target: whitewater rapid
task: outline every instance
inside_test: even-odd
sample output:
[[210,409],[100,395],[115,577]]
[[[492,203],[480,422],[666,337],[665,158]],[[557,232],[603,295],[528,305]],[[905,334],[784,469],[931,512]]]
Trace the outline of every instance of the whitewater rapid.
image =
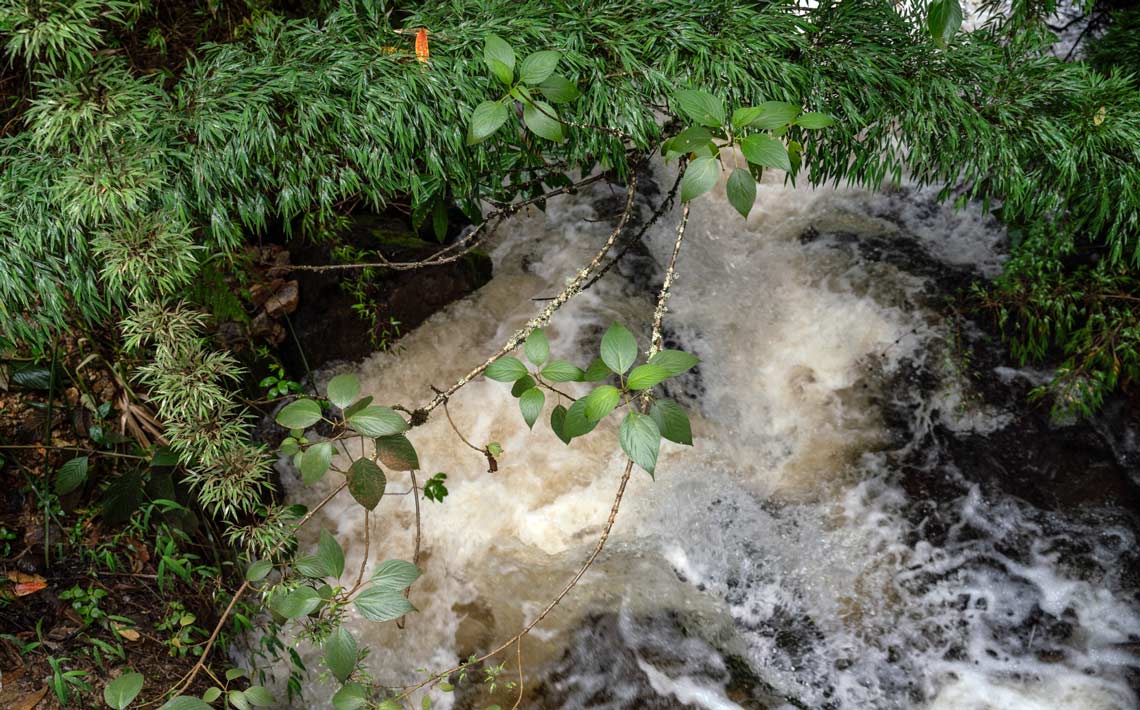
[[[721,189],[695,202],[666,326],[667,341],[700,357],[702,363],[666,391],[691,412],[696,446],[663,445],[655,479],[636,471],[606,550],[578,587],[522,645],[526,708],[788,708],[968,710],[1131,710],[1138,702],[1133,682],[1140,659],[1123,648],[1140,640],[1140,606],[1113,570],[1136,545],[1134,531],[1050,515],[1012,497],[988,494],[926,452],[934,428],[965,433],[992,432],[1009,419],[999,407],[969,406],[961,373],[954,363],[950,325],[933,309],[931,278],[875,251],[904,242],[931,262],[989,277],[1001,268],[1003,233],[982,211],[937,207],[930,192],[794,188],[767,175],[747,222],[730,208]],[[499,470],[490,474],[485,458],[459,441],[440,412],[409,434],[419,453],[423,477],[445,471],[450,494],[443,504],[423,501],[423,576],[411,589],[415,612],[402,630],[349,615],[346,624],[369,651],[366,666],[378,683],[405,685],[509,638],[550,600],[585,559],[608,515],[624,462],[611,421],[566,448],[548,429],[551,400],[534,431],[527,430],[507,386],[481,378],[460,390],[448,405],[456,426],[474,443],[500,442]],[[438,313],[389,351],[321,373],[356,372],[377,403],[417,406],[482,360],[541,307],[605,240],[622,188],[599,185],[506,223],[492,246],[495,276],[485,287]],[[615,320],[635,331],[644,350],[660,273],[671,249],[676,209],[649,231],[647,246],[559,312],[548,329],[554,356],[587,365],[605,328]],[[412,559],[415,522],[412,496],[391,495],[371,515],[372,567],[389,558]],[[363,552],[363,509],[343,495],[310,524],[302,545],[312,545],[322,525],[342,541],[352,576]],[[432,697],[436,707],[512,707],[515,695],[501,684],[518,676],[511,650],[494,696],[478,677]],[[959,491],[949,500],[921,501],[905,483],[916,461],[929,460],[924,471]],[[334,474],[308,488],[283,464],[289,501],[313,505],[335,485]],[[656,166],[655,185],[638,196],[641,219],[672,182],[672,167]],[[338,686],[331,682],[296,706],[321,706]],[[389,492],[408,489],[407,474],[391,473]],[[319,653],[301,645],[302,658],[317,675]],[[1066,539],[1089,540],[1080,553],[1067,553]],[[923,504],[936,511],[937,525],[917,512]],[[915,370],[934,386],[910,387]]]

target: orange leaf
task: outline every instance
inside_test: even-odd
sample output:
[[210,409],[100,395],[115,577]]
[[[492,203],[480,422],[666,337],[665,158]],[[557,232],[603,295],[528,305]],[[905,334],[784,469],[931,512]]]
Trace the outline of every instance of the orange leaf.
[[426,29],[421,28],[416,35],[415,44],[415,52],[418,60],[424,63],[428,62],[430,56],[427,33]]
[[17,572],[12,572],[5,575],[9,581],[14,583],[13,589],[16,596],[26,596],[41,590],[47,587],[46,579],[39,575],[34,575]]

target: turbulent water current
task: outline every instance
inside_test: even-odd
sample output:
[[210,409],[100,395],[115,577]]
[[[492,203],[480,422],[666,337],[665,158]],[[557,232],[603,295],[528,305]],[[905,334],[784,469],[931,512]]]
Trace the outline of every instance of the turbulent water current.
[[[1140,620],[1135,519],[1112,505],[1038,505],[988,482],[1005,474],[987,447],[1033,446],[1032,441],[999,436],[1026,406],[1022,393],[1003,404],[975,394],[967,348],[971,327],[939,316],[949,285],[1000,272],[1004,235],[980,210],[942,208],[928,192],[791,188],[773,176],[760,187],[757,206],[746,222],[730,208],[722,191],[695,202],[665,328],[668,345],[697,354],[703,362],[666,391],[692,413],[695,447],[664,444],[655,480],[636,469],[606,550],[579,585],[522,645],[525,708],[776,708],[978,710],[1129,710],[1138,707]],[[442,504],[423,501],[422,577],[412,588],[413,613],[403,629],[350,616],[346,624],[370,651],[365,665],[377,681],[402,686],[509,638],[553,598],[590,552],[609,512],[624,463],[612,422],[566,447],[545,426],[551,404],[529,432],[506,385],[480,378],[459,391],[448,406],[457,427],[473,442],[502,444],[498,471],[458,440],[441,411],[410,433],[426,475],[446,471],[450,494]],[[536,312],[600,246],[623,199],[623,189],[598,185],[506,224],[491,248],[496,275],[488,285],[435,315],[395,349],[324,372],[356,371],[377,403],[419,404],[481,361]],[[618,320],[644,339],[676,224],[676,210],[659,221],[641,249],[557,314],[548,329],[555,357],[588,364],[606,327]],[[370,518],[371,562],[412,558],[415,531],[412,496],[389,495]],[[512,647],[493,695],[478,672],[448,694],[433,692],[435,707],[513,706],[518,659]],[[315,520],[307,546],[322,525],[342,540],[353,576],[364,547],[363,510],[344,494]],[[335,484],[333,474],[311,488],[283,469],[290,500],[313,505]],[[645,219],[673,178],[660,166],[638,197],[639,219]],[[985,376],[1006,382],[1039,380],[1041,373],[992,367]],[[296,704],[321,707],[338,686],[329,682]],[[407,490],[406,474],[391,473],[389,492]],[[301,645],[310,670],[319,671],[318,653]]]

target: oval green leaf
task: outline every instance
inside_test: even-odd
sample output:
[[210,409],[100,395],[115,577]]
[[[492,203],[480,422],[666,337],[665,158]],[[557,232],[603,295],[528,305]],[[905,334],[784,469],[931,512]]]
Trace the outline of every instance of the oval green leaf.
[[575,100],[580,96],[580,92],[575,84],[566,78],[559,75],[552,75],[537,86],[537,87],[549,101],[555,104],[561,104],[568,103]]
[[623,421],[619,433],[619,441],[622,448],[635,463],[652,475],[654,471],[660,446],[660,431],[652,418],[637,412],[629,412]]
[[793,172],[789,159],[787,149],[780,141],[765,134],[753,134],[744,139],[741,144],[741,150],[748,162],[763,167],[777,168],[789,172]]
[[64,495],[73,491],[86,481],[88,471],[89,459],[86,455],[70,459],[59,467],[56,473],[54,488],[57,495]]
[[304,398],[296,400],[283,407],[277,414],[275,418],[277,424],[287,429],[306,429],[322,419],[321,410],[317,402],[311,399]]
[[484,374],[491,379],[502,382],[513,382],[527,375],[528,371],[526,367],[518,358],[509,355],[500,358],[491,364],[486,370]]
[[346,373],[334,377],[328,382],[327,392],[328,398],[333,404],[342,409],[346,408],[354,402],[360,393],[360,384],[358,379],[354,374]]
[[311,485],[321,479],[330,467],[333,453],[333,444],[329,442],[322,442],[311,446],[302,454],[300,468],[304,485]]
[[572,439],[588,433],[596,427],[598,421],[589,419],[585,413],[587,403],[584,397],[576,401],[567,409],[565,420],[563,424],[563,440],[568,443]]
[[555,142],[561,142],[564,136],[562,125],[559,121],[556,109],[548,103],[541,101],[535,101],[524,105],[523,114],[523,123],[535,134],[545,139]]
[[529,85],[538,85],[550,77],[561,58],[561,54],[556,51],[538,51],[526,57],[520,67],[520,81]]
[[662,437],[668,440],[679,444],[691,446],[693,442],[690,422],[687,414],[681,407],[671,400],[658,400],[650,407],[650,415],[657,425]]
[[407,421],[400,415],[390,408],[381,406],[368,406],[355,414],[347,420],[354,430],[366,436],[375,437],[387,436],[404,432],[409,428]]
[[534,424],[540,415],[545,402],[545,397],[542,391],[533,387],[523,393],[519,399],[519,404],[522,415],[529,428],[533,429]]
[[731,174],[727,182],[726,189],[728,202],[746,219],[754,204],[757,190],[756,182],[748,170],[737,168]]
[[668,371],[658,365],[650,364],[646,364],[634,368],[629,377],[627,383],[630,390],[643,390],[648,389],[660,383],[669,377]]
[[140,693],[144,683],[144,678],[142,674],[131,672],[124,674],[112,681],[104,689],[103,694],[106,704],[116,710],[124,710]]
[[509,70],[513,71],[515,64],[515,55],[513,50],[509,44],[503,39],[497,35],[493,34],[488,34],[485,39],[484,48],[484,61],[489,64],[493,61],[498,61],[505,65]]
[[678,350],[670,350],[666,349],[656,353],[648,360],[649,364],[656,365],[663,368],[668,373],[667,377],[673,377],[679,375],[697,365],[700,361],[697,357],[686,352]]
[[704,126],[719,128],[724,124],[726,115],[724,106],[722,101],[708,92],[697,90],[683,90],[675,93],[674,100],[677,108],[691,119]]
[[596,388],[583,399],[585,409],[584,413],[587,419],[594,422],[598,422],[610,413],[617,405],[620,399],[620,390],[610,385],[603,385]]
[[342,626],[334,631],[325,641],[322,647],[325,664],[336,679],[343,683],[349,678],[356,667],[358,656],[358,646],[353,636]]
[[377,622],[383,622],[396,619],[417,609],[399,592],[389,589],[373,586],[358,594],[354,601],[357,611],[366,619]]
[[408,438],[400,434],[375,439],[376,453],[381,462],[392,470],[403,471],[416,470],[420,468],[417,452]]
[[368,510],[373,510],[383,496],[386,486],[386,478],[382,470],[372,461],[366,458],[362,458],[355,461],[350,467],[348,473],[348,488],[350,493],[356,501]]
[[681,185],[681,198],[683,202],[687,202],[708,192],[715,186],[720,174],[720,165],[715,157],[700,157],[689,163],[685,170]]
[[375,587],[395,591],[401,591],[407,588],[421,576],[421,572],[416,566],[409,562],[401,560],[387,560],[379,565],[371,577],[372,583]]
[[475,145],[485,140],[498,130],[508,118],[508,111],[505,105],[496,101],[484,101],[477,106],[471,116],[467,137],[467,145]]
[[245,576],[246,581],[252,582],[256,582],[265,578],[273,568],[273,563],[269,560],[258,560],[249,565],[246,571]]
[[600,349],[601,358],[607,367],[615,373],[623,374],[631,367],[637,356],[638,350],[636,339],[629,330],[615,322],[603,336]]
[[549,340],[542,329],[537,329],[530,334],[525,343],[524,351],[527,358],[531,363],[537,366],[541,366],[548,360],[550,353]]
[[567,382],[580,381],[584,374],[582,370],[576,366],[564,360],[554,360],[547,364],[540,372],[541,377],[550,382],[556,383]]

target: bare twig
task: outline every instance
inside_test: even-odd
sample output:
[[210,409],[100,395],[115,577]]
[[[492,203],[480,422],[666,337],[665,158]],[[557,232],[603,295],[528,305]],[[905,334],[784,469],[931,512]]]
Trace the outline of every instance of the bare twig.
[[618,224],[591,261],[572,278],[562,292],[546,305],[539,314],[511,336],[502,347],[483,363],[459,379],[449,389],[437,393],[429,403],[417,411],[412,419],[414,424],[419,420],[426,421],[426,416],[462,387],[481,374],[498,359],[513,350],[536,329],[546,324],[557,310],[581,291],[583,286],[595,273],[600,267],[602,261],[613,246],[624,229],[632,212],[637,183],[636,170],[632,170],[627,188],[627,198],[624,211]]
[[[416,527],[415,542],[412,564],[418,567],[421,551],[421,515],[419,495],[419,490],[416,479],[414,470],[409,471],[411,479],[412,487],[411,491],[414,498]],[[405,617],[402,616],[397,619],[397,627],[401,630],[405,628]],[[410,592],[410,587],[406,587],[403,592],[405,599],[409,598]]]
[[340,270],[356,270],[368,268],[382,268],[396,271],[411,270],[454,262],[472,251],[488,238],[499,223],[530,205],[538,203],[563,194],[572,193],[581,188],[607,178],[607,173],[599,173],[569,185],[557,188],[541,195],[509,204],[489,214],[481,224],[475,226],[468,234],[424,259],[412,262],[393,262],[381,257],[381,261],[344,264],[306,265],[286,265],[279,268],[283,270],[321,272]]
[[364,514],[365,547],[355,585],[358,589],[362,583],[366,566],[368,560],[370,549],[370,529],[369,510],[365,507]]

